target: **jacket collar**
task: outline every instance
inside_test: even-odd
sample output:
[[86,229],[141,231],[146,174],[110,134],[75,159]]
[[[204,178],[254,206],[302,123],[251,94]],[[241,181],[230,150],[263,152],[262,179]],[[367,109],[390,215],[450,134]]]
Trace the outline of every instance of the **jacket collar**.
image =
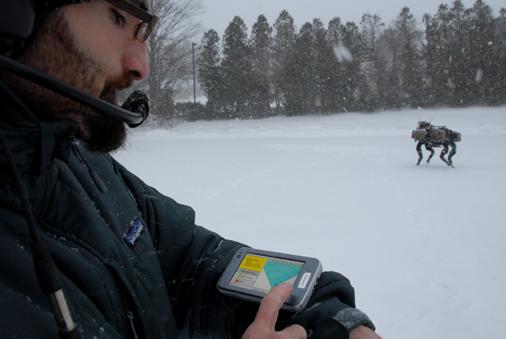
[[[64,158],[68,157],[68,145],[75,129],[74,123],[67,121],[60,121],[42,122],[32,113],[6,84],[0,81],[0,107],[2,107],[0,117],[0,127],[5,135],[8,143],[8,147],[10,147],[22,176],[28,175],[38,177],[45,172],[45,171],[55,157]],[[3,166],[7,161],[5,156],[0,153],[0,174],[5,176],[7,167]]]

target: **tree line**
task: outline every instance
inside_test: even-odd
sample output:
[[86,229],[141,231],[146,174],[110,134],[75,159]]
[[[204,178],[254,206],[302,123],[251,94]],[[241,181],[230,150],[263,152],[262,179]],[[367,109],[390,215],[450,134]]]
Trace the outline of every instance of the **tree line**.
[[222,37],[213,28],[203,35],[197,54],[198,78],[201,87],[207,98],[206,105],[189,103],[176,105],[176,113],[189,120],[206,119],[257,118],[276,115],[320,114],[353,111],[369,112],[386,109],[445,106],[486,105],[501,105],[506,103],[506,8],[501,9],[497,17],[483,0],[478,0],[467,9],[460,0],[456,0],[451,5],[441,4],[434,15],[424,15],[420,26],[408,7],[404,7],[392,23],[386,25],[378,15],[364,14],[360,23],[343,22],[336,16],[325,25],[318,17],[297,29],[289,11],[283,10],[271,27],[265,16],[260,15],[252,27],[250,35],[244,21],[238,16],[234,17]]

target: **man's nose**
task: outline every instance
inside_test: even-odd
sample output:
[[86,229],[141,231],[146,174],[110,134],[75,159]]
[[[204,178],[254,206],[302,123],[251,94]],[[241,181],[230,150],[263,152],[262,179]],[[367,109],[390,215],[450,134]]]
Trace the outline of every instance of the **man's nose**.
[[134,39],[129,42],[121,60],[123,69],[128,73],[132,75],[134,80],[142,80],[148,75],[149,71],[148,52],[147,48],[146,43],[138,41]]

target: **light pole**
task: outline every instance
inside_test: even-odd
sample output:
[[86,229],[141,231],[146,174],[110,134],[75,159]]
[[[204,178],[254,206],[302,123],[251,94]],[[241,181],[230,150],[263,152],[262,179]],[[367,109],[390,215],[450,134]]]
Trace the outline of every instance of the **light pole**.
[[194,101],[194,105],[196,102],[196,79],[195,62],[195,46],[197,46],[197,44],[193,42],[192,43],[192,53],[193,71],[193,87]]

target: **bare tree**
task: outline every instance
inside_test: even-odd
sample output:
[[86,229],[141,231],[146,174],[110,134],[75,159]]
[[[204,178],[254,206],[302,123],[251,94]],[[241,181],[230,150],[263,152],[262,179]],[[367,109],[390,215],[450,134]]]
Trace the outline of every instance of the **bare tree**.
[[174,94],[176,87],[189,77],[192,71],[191,54],[191,40],[201,32],[201,26],[193,20],[203,9],[201,0],[150,0],[153,13],[158,16],[160,20],[156,28],[147,40],[149,53],[150,71],[148,77],[136,86],[146,90],[150,99],[150,109],[155,123],[163,125],[169,123],[174,111]]

